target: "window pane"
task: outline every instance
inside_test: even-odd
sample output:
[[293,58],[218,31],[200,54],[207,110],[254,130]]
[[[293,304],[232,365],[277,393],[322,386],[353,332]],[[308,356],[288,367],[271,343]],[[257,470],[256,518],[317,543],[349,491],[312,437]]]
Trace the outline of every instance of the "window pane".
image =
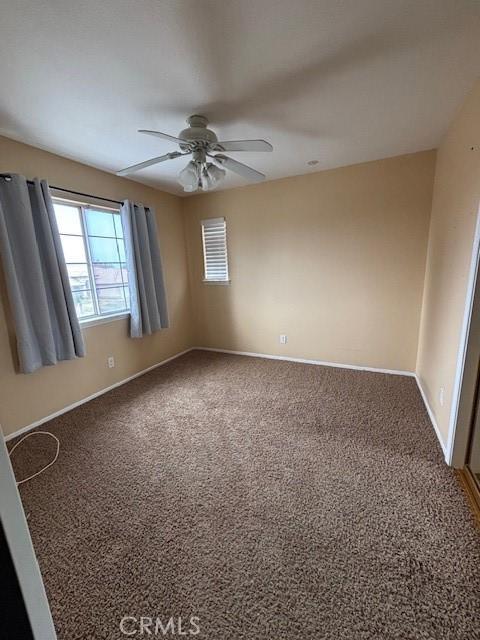
[[114,287],[112,288],[103,288],[97,290],[97,296],[101,314],[114,313],[118,311],[126,310],[126,304],[123,289],[123,287]]
[[121,263],[126,261],[125,248],[124,240],[122,239],[117,239],[118,249]]
[[87,264],[67,264],[67,268],[69,276],[70,284],[72,290],[85,289],[90,289],[90,282]]
[[116,233],[116,237],[123,238],[123,230],[121,220],[121,215],[119,214],[114,214],[113,216],[115,229]]
[[125,263],[122,263],[121,268],[122,269],[123,281],[124,283],[128,283],[128,274],[127,267]]
[[93,271],[96,287],[101,287],[107,285],[123,285],[121,263],[95,263],[93,266]]
[[60,234],[69,234],[82,235],[82,229],[80,219],[80,215],[78,207],[66,205],[54,204],[54,208],[58,227]]
[[91,209],[85,209],[85,215],[88,235],[115,237],[115,230],[113,222],[113,213]]
[[61,236],[62,246],[64,251],[65,261],[68,263],[86,263],[86,258],[84,245],[82,237],[72,236]]
[[117,246],[117,239],[89,237],[88,239],[90,247],[91,256],[93,262],[120,262]]
[[91,291],[73,291],[72,293],[78,317],[80,318],[93,315],[94,313],[94,306]]

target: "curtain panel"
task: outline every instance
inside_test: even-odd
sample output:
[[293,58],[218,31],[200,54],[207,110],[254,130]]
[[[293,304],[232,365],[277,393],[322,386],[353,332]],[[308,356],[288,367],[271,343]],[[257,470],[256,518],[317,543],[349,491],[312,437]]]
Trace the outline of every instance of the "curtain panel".
[[168,319],[166,295],[158,238],[155,211],[141,204],[136,204],[126,200],[121,207],[122,224],[124,232],[128,273],[129,277],[130,305],[131,320],[130,325],[130,335],[135,338],[150,334],[161,329],[168,327]]
[[24,176],[13,175],[0,177],[0,250],[10,304],[16,332],[18,357],[21,373],[31,373],[43,366],[84,356],[85,350],[83,339],[73,300],[52,201],[47,181],[36,179],[28,183]]

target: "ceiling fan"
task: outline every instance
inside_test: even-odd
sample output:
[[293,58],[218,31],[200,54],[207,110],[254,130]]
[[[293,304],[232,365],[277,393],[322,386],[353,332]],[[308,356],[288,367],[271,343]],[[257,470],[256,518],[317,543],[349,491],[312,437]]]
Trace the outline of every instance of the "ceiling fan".
[[272,152],[273,148],[271,144],[263,140],[218,141],[217,137],[211,129],[207,128],[208,119],[200,115],[192,115],[187,120],[188,127],[180,132],[179,136],[175,137],[165,133],[148,130],[139,130],[139,133],[155,136],[178,144],[181,151],[173,151],[118,171],[116,175],[123,176],[164,161],[173,159],[183,156],[192,155],[192,159],[179,174],[179,182],[187,193],[199,190],[210,190],[219,184],[225,176],[227,169],[251,181],[258,182],[265,179],[265,175],[246,165],[223,154],[225,152],[250,151]]

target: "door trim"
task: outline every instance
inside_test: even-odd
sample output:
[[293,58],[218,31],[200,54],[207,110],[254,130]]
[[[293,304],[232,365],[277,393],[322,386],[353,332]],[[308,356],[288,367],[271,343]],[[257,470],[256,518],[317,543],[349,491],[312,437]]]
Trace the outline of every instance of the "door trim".
[[[475,392],[475,385],[465,376],[465,372],[473,367],[477,368],[478,360],[469,348],[469,339],[475,300],[475,292],[477,285],[480,257],[480,205],[477,214],[465,303],[464,313],[457,357],[457,362],[449,423],[449,429],[446,447],[446,463],[460,469],[465,464],[469,439]],[[480,300],[476,300],[477,305],[480,313]]]

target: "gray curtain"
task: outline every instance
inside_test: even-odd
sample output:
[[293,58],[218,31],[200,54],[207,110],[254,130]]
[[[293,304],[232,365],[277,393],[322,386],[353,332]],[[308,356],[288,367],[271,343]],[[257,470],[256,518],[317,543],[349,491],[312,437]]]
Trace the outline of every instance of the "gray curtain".
[[131,337],[140,337],[168,327],[168,319],[165,288],[158,240],[156,220],[154,211],[140,204],[131,203],[126,199],[121,208],[122,223],[124,232],[129,281],[131,322],[130,327]]
[[53,365],[62,360],[67,360],[85,355],[84,343],[75,309],[53,207],[47,182],[36,179],[29,183],[22,175],[0,176],[0,250],[16,333],[18,354],[21,372],[30,373],[45,365]]

